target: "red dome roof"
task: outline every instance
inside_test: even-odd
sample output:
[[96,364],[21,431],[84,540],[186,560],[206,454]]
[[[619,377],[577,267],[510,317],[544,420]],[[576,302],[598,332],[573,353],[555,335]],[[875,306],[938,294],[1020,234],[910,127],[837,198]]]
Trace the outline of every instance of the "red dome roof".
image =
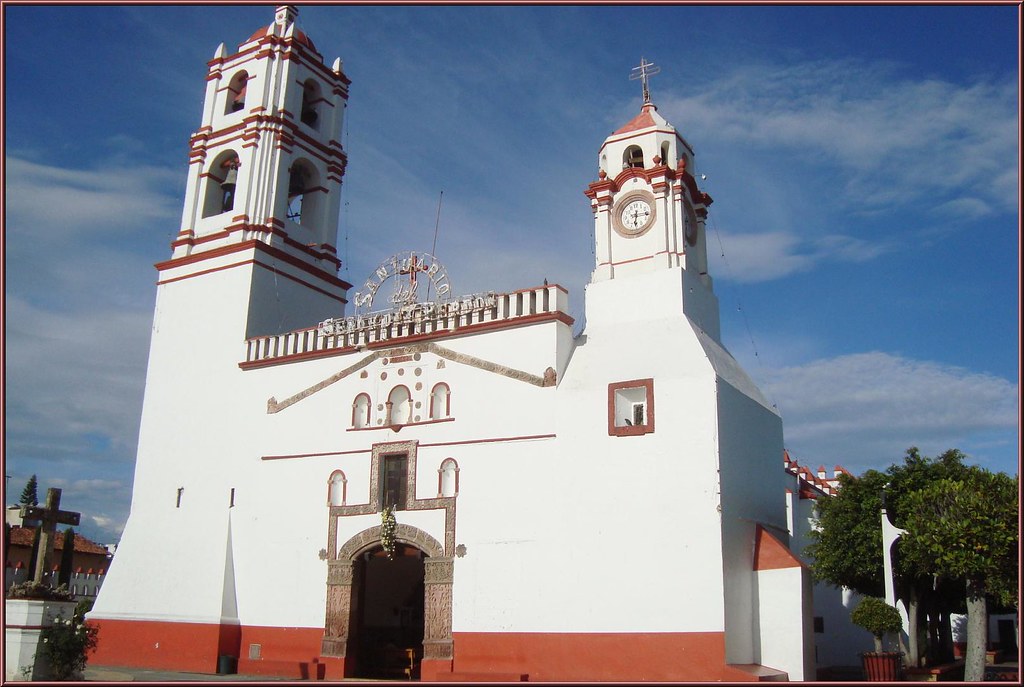
[[[302,31],[296,28],[293,35],[295,41],[313,50],[318,52],[317,49],[311,39]],[[259,29],[250,36],[244,43],[248,43],[265,37],[270,31],[270,26]]]

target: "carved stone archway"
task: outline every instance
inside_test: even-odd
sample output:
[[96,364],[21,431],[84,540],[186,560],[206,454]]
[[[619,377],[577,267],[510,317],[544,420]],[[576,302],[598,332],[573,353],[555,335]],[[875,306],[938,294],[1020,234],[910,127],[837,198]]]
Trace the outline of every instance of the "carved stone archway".
[[[454,566],[452,558],[444,556],[444,548],[438,541],[424,531],[400,522],[396,527],[395,541],[413,546],[424,552],[424,623],[423,660],[438,660],[451,661],[453,656],[452,629],[452,590]],[[353,588],[353,562],[361,554],[380,545],[380,526],[374,526],[354,535],[339,549],[336,559],[328,561],[327,600],[325,631],[321,652],[323,656],[346,657],[350,630],[352,623],[353,594],[359,591]]]

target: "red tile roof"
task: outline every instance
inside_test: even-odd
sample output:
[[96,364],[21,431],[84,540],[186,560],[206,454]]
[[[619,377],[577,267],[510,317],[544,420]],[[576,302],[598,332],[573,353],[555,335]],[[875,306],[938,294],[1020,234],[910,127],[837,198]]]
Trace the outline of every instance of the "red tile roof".
[[629,122],[614,132],[613,135],[615,135],[654,126],[655,122],[649,111],[654,105],[647,104],[642,107],[641,113]]
[[[31,548],[33,544],[36,529],[19,526],[12,526],[10,534],[10,542],[12,546],[25,546]],[[76,532],[74,540],[74,552],[89,554],[107,554],[107,549]],[[54,550],[63,550],[64,532],[56,532]]]

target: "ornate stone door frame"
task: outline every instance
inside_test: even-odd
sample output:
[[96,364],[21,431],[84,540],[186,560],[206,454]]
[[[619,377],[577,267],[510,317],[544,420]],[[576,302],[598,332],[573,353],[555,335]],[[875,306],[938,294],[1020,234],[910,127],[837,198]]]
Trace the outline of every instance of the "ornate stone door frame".
[[397,523],[395,537],[397,542],[413,546],[424,552],[424,647],[423,660],[452,660],[452,590],[454,566],[456,496],[425,499],[416,499],[416,485],[418,441],[375,443],[371,452],[369,504],[329,506],[327,603],[325,629],[321,652],[323,656],[345,657],[353,619],[354,595],[358,590],[353,583],[353,562],[360,554],[381,545],[379,525],[363,530],[338,547],[338,520],[343,517],[373,514],[381,511],[379,478],[381,462],[386,455],[403,454],[408,455],[408,468],[406,498],[403,510],[425,510],[442,509],[446,512],[443,544],[424,531],[403,523]]
[[[444,556],[443,546],[427,533],[413,526],[400,523],[396,527],[395,538],[397,542],[413,546],[424,552],[427,556],[424,560],[424,660],[453,660],[452,615],[453,557]],[[353,562],[361,554],[380,545],[380,526],[374,526],[355,535],[341,547],[336,558],[329,561],[326,626],[321,652],[323,656],[345,657],[352,621],[353,595],[359,592],[353,584]]]

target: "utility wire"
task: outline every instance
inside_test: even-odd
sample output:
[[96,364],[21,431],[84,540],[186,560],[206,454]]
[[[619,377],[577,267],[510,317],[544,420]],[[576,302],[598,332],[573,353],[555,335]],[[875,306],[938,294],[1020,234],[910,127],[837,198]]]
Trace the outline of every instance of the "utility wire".
[[[759,355],[758,347],[756,343],[745,311],[742,304],[739,294],[738,280],[729,263],[714,215],[709,213],[711,219],[712,225],[720,250],[720,255],[726,267],[727,274],[736,285],[737,293],[736,299],[737,310],[741,315],[745,329],[760,371],[763,373],[765,369]],[[772,406],[777,409],[777,405],[772,399]]]

